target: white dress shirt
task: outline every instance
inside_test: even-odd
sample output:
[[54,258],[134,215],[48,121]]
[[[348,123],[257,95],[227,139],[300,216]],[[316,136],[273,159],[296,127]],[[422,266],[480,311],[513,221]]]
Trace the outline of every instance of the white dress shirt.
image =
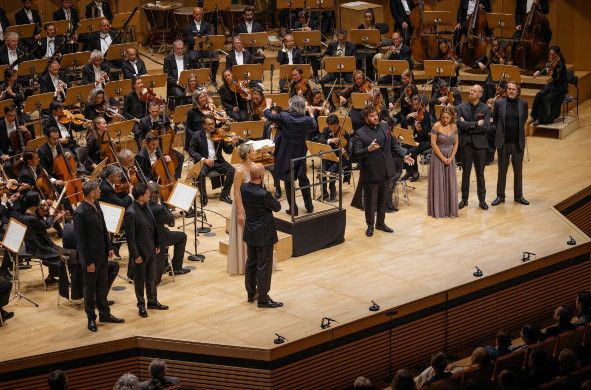
[[0,40],[4,41],[4,28],[0,22]]
[[100,37],[101,51],[103,55],[105,54],[108,48],[112,42],[112,39],[109,33],[106,34],[100,33]]
[[208,158],[206,159],[215,160],[216,156],[216,152],[214,142],[211,140],[209,135],[207,135],[207,139],[208,153]]
[[254,22],[245,22],[247,33],[252,33],[253,23]]
[[291,49],[286,51],[288,59],[288,64],[292,65],[293,63],[293,49]]
[[6,122],[7,134],[9,135],[13,132],[17,130],[16,123],[16,121],[10,122],[8,122],[4,117],[5,124]]
[[95,78],[95,82],[97,82],[101,79],[102,75],[102,69],[93,65],[93,69]]
[[200,20],[198,23],[198,21],[194,21],[195,26],[196,30],[196,31],[200,32],[201,30],[201,24]]
[[175,53],[175,60],[177,68],[177,81],[181,80],[180,79],[181,72],[184,70],[184,60],[183,56],[177,56]]
[[406,13],[409,14],[410,14],[411,11],[409,6],[407,0],[401,0],[403,6]]
[[55,38],[53,38],[47,37],[47,47],[45,55],[45,57],[49,58],[53,56],[55,52]]
[[104,17],[103,8],[102,9],[103,5],[101,1],[100,3],[95,1],[94,4],[98,11],[98,17]]
[[149,156],[150,164],[153,165],[157,160],[156,150],[153,151],[155,152],[148,152]]
[[528,13],[531,9],[533,5],[533,0],[527,0],[526,9],[526,13]]
[[[16,50],[12,50],[8,48],[8,54],[9,64],[11,64],[17,60],[18,56]],[[14,66],[15,71],[16,70],[18,70],[18,65]]]
[[476,0],[469,0],[467,12],[467,17],[471,16],[474,11],[476,3]]
[[24,9],[25,12],[30,23],[34,23],[34,21],[32,11],[31,9]]
[[239,52],[235,51],[235,57],[237,65],[244,65],[244,61],[243,52]]
[[140,74],[139,73],[137,65],[137,61],[129,61],[132,66],[134,69],[134,74],[136,75]]
[[50,77],[53,84],[55,90],[57,91],[59,83],[59,77],[50,74]]
[[70,9],[63,8],[63,9],[65,16],[65,20],[66,20],[70,21],[71,19],[71,13]]
[[[58,128],[60,131],[60,138],[67,138],[71,135],[70,134],[67,128],[61,123],[60,122],[58,117],[54,116],[54,118],[58,126]],[[54,155],[54,159],[56,156],[57,155]]]

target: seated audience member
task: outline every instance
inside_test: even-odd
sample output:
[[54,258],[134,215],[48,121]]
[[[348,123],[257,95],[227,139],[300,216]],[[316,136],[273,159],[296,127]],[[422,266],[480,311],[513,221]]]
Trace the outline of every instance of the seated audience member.
[[52,390],[65,390],[68,388],[67,381],[67,377],[65,372],[61,370],[56,370],[49,374],[48,379],[48,388]]
[[4,275],[0,275],[0,314],[2,321],[6,321],[14,316],[15,313],[4,310],[4,306],[8,304],[10,296],[12,289],[12,282],[8,277]]
[[535,344],[543,339],[543,336],[540,330],[536,326],[529,324],[527,324],[522,327],[520,334],[521,339],[523,340],[523,344],[510,347],[510,351],[515,351],[521,349],[526,348],[531,345]]
[[500,330],[496,336],[496,346],[486,346],[485,348],[491,359],[495,360],[499,357],[505,355],[510,352],[511,341],[511,336],[507,330]]
[[362,376],[360,376],[355,379],[353,386],[353,389],[363,389],[370,390],[374,389],[374,387],[369,379]]
[[431,365],[420,374],[416,377],[414,379],[417,387],[420,388],[430,385],[439,380],[446,379],[453,375],[451,371],[446,371],[446,369],[448,362],[446,355],[442,352],[439,352],[432,355],[431,361]]
[[113,388],[113,390],[137,390],[139,387],[139,381],[137,377],[133,374],[131,373],[126,373],[119,378],[115,384]]
[[518,376],[513,371],[504,369],[500,372],[497,380],[498,388],[500,390],[520,390],[521,388]]
[[391,384],[391,390],[414,390],[417,388],[412,376],[407,370],[401,369],[396,372],[394,379]]
[[584,381],[581,386],[581,390],[591,390],[591,379],[588,379]]
[[577,296],[575,305],[578,312],[578,318],[574,325],[577,326],[584,325],[591,322],[591,294],[587,291],[580,291]]
[[560,305],[555,311],[554,315],[554,319],[556,322],[556,324],[551,326],[546,329],[545,334],[547,338],[552,337],[556,337],[562,333],[576,329],[575,325],[571,323],[573,316],[572,310],[568,306],[564,305]]
[[576,354],[573,350],[568,348],[563,348],[558,356],[558,366],[560,375],[568,375],[579,368],[579,362]]
[[490,380],[494,366],[491,362],[490,357],[484,347],[476,347],[471,356],[471,363],[467,366],[456,366],[452,364],[448,366],[448,370],[450,370],[455,374],[459,372],[464,372],[473,369],[478,369],[477,374],[470,377],[469,383],[465,384],[471,388],[480,388],[484,389],[490,387]]
[[523,379],[523,386],[529,389],[532,388],[536,388],[541,384],[549,381],[553,378],[552,371],[549,367],[547,354],[545,350],[541,349],[538,349],[531,352],[527,361]]
[[176,385],[180,384],[180,380],[176,377],[166,376],[166,371],[167,369],[165,361],[162,359],[156,358],[151,362],[149,366],[150,380],[144,381],[139,384],[139,389],[143,390],[144,389],[165,388],[171,385]]

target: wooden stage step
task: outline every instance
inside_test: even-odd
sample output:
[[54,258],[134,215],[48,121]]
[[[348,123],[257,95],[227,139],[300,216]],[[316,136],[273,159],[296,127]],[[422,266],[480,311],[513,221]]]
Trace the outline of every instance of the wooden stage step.
[[[278,237],[278,241],[274,247],[274,257],[276,261],[283,261],[288,259],[292,257],[293,244],[293,240],[290,234],[279,231],[277,231]],[[229,238],[224,238],[219,241],[219,252],[222,254],[227,255],[229,250]]]
[[564,123],[562,117],[558,118],[554,123],[550,124],[534,126],[530,126],[528,130],[528,135],[535,136],[551,137],[554,138],[562,139],[566,137],[570,134],[578,129],[579,125],[579,121],[577,117],[568,115],[564,119]]

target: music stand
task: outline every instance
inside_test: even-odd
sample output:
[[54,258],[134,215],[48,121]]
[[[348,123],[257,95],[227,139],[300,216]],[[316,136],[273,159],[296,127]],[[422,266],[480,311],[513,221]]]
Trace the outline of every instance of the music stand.
[[11,216],[1,244],[6,250],[5,252],[10,256],[13,263],[13,270],[14,274],[12,278],[14,286],[14,295],[9,302],[15,299],[24,299],[32,304],[36,307],[40,307],[37,303],[26,297],[20,290],[19,254],[23,245],[24,238],[27,230],[27,226]]
[[[53,24],[56,29],[56,35],[61,36],[66,35],[70,27],[70,21],[66,20],[60,20],[58,21],[52,21],[44,23],[45,26],[49,24]],[[47,36],[46,31],[45,29],[40,29],[39,34],[41,38],[45,38]]]
[[[111,23],[111,28],[117,30],[121,29],[124,25],[128,18],[131,16],[132,12],[126,12],[118,13],[113,15],[113,19]],[[139,21],[139,12],[136,13],[129,22],[127,26],[128,28],[131,26],[136,27]]]
[[[446,26],[455,24],[454,21],[454,15],[449,11],[429,11],[425,10],[423,13],[423,20],[426,25],[434,25],[437,32],[440,25],[446,25]],[[491,14],[487,14],[487,16]]]
[[252,121],[234,122],[230,123],[230,132],[233,132],[239,137],[247,139],[259,139],[263,137],[264,130],[264,126],[265,122],[262,120],[257,121]]
[[[352,134],[353,132],[352,122],[350,117],[346,116],[338,116],[340,125],[347,133]],[[327,120],[328,116],[321,116],[317,117],[318,127],[320,131],[327,127]]]
[[35,33],[37,26],[35,23],[30,23],[32,24],[16,25],[7,27],[5,31],[4,30],[5,37],[11,32],[15,32],[19,34],[19,38],[32,38]]
[[39,147],[47,142],[47,137],[45,136],[40,136],[27,142],[26,147],[25,145],[25,150],[29,150],[29,151],[38,149]]
[[194,47],[189,49],[200,51],[215,51],[219,50],[224,49],[225,45],[225,39],[226,39],[225,35],[204,35],[200,36],[194,36]]
[[514,81],[521,84],[521,77],[520,68],[514,65],[496,64],[491,64],[490,66],[491,72],[491,76],[493,81],[498,82],[503,80],[508,82],[510,81]]
[[293,36],[295,45],[302,48],[316,46],[321,46],[321,32],[317,30],[313,30],[311,31],[294,31],[291,33]]
[[451,78],[451,77],[455,76],[454,61],[450,60],[426,60],[423,62],[425,73],[426,79],[433,79],[437,77],[447,77]]
[[[200,234],[211,233],[211,228],[203,225],[206,224],[212,226],[206,220],[206,218],[203,207],[203,193],[200,196],[200,210],[199,212],[201,221],[201,225],[198,229],[196,219],[194,216],[194,243],[195,253],[190,255],[188,258],[192,261],[199,261],[204,262],[205,256],[197,253],[197,248],[199,241],[196,237]],[[184,181],[188,183],[192,182],[193,186],[196,186],[201,192],[201,188],[199,181],[201,180],[205,181],[205,175],[201,175],[202,168],[205,160],[201,160],[192,166],[187,173],[187,177]],[[196,197],[193,197],[193,208],[196,214],[198,214],[197,210]],[[206,186],[204,182],[202,186]]]
[[501,38],[512,38],[515,31],[516,26],[514,16],[513,14],[495,13],[488,13],[486,15],[489,27],[494,31],[496,37]]
[[184,105],[176,106],[173,114],[173,118],[174,123],[184,123],[186,120],[187,115],[188,111],[192,108],[193,104],[188,104]]
[[381,35],[379,29],[350,29],[350,41],[357,45],[364,46],[368,45],[375,46],[369,49],[374,50],[376,49],[381,40]]
[[399,143],[413,147],[419,146],[418,145],[414,138],[414,133],[412,129],[404,128],[395,126],[392,130],[393,135]]
[[124,97],[132,91],[132,85],[130,80],[125,79],[123,80],[112,81],[105,83],[104,89],[105,93],[108,97],[116,97],[119,99]]
[[90,93],[95,87],[93,83],[89,84],[75,86],[68,88],[64,101],[64,105],[69,106],[73,106],[77,103],[82,104],[80,105],[86,104],[88,97]]
[[312,68],[310,64],[294,64],[290,65],[288,64],[284,64],[280,66],[280,77],[279,75],[280,80],[286,80],[291,79],[291,75],[294,68],[298,67],[302,68],[303,72],[302,77],[308,79],[312,78]]
[[75,68],[83,66],[89,62],[91,51],[84,51],[80,52],[64,54],[60,63],[60,69]]
[[43,58],[34,60],[24,61],[18,65],[20,66],[17,71],[17,76],[30,76],[39,75],[45,72],[48,62],[48,58]]
[[[257,47],[264,47],[270,45],[269,39],[269,35],[267,31],[262,32],[250,33],[240,33],[239,36],[243,43],[245,47],[249,47],[247,48],[253,49]],[[252,55],[256,57],[255,53]]]
[[152,89],[157,88],[162,88],[166,87],[167,79],[168,74],[164,73],[159,74],[145,75],[141,76],[144,85]]
[[378,76],[385,76],[389,75],[392,78],[390,87],[394,89],[394,76],[400,76],[409,68],[409,64],[407,60],[387,60],[379,59],[376,64],[377,72]]
[[125,140],[131,135],[135,122],[132,118],[131,120],[127,120],[119,122],[113,123],[107,125],[107,131],[110,139],[115,141],[120,144],[122,139]]
[[234,65],[232,68],[232,73],[235,80],[262,80],[263,72],[263,68],[262,64],[246,64],[244,65]]
[[289,95],[288,93],[279,93],[275,94],[269,94],[265,96],[268,97],[272,100],[275,105],[285,110],[288,109]]
[[339,162],[339,157],[334,153],[333,149],[330,145],[311,141],[306,141],[307,148],[311,156],[317,156],[324,160],[332,161],[335,162]]
[[372,101],[372,97],[367,93],[366,92],[363,92],[359,93],[351,93],[351,99],[352,107],[356,109],[364,109],[369,104],[367,103]]
[[337,82],[338,85],[343,85],[342,80],[342,73],[352,73],[356,68],[356,60],[355,56],[347,56],[345,57],[324,57],[324,68],[327,73],[338,73],[339,75]]
[[[199,85],[207,85],[210,81],[210,68],[199,68],[197,69],[190,69],[181,71],[178,84],[184,86],[188,86],[188,80],[191,75],[195,75],[196,78]],[[175,107],[175,110],[179,108]]]
[[292,25],[292,20],[291,13],[292,15],[292,10],[296,9],[305,8],[305,0],[277,0],[276,3],[276,8],[279,9],[289,9],[289,13],[287,30],[291,33]]
[[54,92],[49,92],[47,93],[37,94],[29,96],[26,100],[23,109],[26,112],[30,113],[34,111],[40,111],[44,109],[48,109],[50,105],[54,98]]
[[130,43],[112,44],[108,47],[104,57],[105,59],[111,61],[118,61],[116,60],[124,61],[126,57],[126,50],[129,48],[134,48],[137,53],[138,47],[137,41]]
[[81,19],[79,22],[79,26],[77,30],[79,34],[86,33],[90,33],[101,30],[100,29],[100,23],[103,18],[104,17],[99,17],[95,18],[91,18]]

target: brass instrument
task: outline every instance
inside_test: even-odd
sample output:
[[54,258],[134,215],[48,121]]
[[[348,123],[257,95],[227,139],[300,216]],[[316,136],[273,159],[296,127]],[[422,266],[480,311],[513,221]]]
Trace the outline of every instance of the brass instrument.
[[386,53],[378,53],[374,55],[372,59],[372,63],[375,69],[377,69],[377,61],[380,60],[389,60],[391,56],[395,53],[395,49],[391,45],[390,48]]

